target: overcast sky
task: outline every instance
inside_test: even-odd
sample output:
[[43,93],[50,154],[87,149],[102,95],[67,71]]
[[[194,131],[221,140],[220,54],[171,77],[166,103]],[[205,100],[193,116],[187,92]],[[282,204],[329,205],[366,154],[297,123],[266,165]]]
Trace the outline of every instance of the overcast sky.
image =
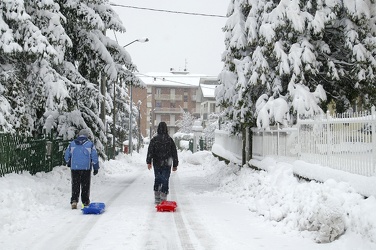
[[[128,32],[115,34],[120,45],[125,45],[136,39],[147,37],[150,41],[146,43],[141,43],[137,42],[127,46],[127,50],[130,54],[140,73],[157,72],[168,72],[172,67],[176,70],[182,70],[186,67],[189,72],[217,76],[220,72],[222,68],[221,55],[224,50],[224,33],[221,31],[227,19],[223,17],[210,17],[195,15],[188,15],[146,10],[124,7],[112,6],[119,15]],[[124,0],[110,0],[111,3],[121,5],[172,11],[207,14],[214,15],[226,16],[227,8],[229,4],[229,0]],[[113,31],[110,31],[107,35],[115,39]]]

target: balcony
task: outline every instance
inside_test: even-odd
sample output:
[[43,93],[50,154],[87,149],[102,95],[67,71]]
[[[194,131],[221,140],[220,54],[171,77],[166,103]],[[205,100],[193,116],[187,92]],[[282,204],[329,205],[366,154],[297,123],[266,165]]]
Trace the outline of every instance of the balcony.
[[157,107],[154,109],[154,113],[182,113],[182,109],[180,108],[171,108],[163,107],[159,108],[161,107]]
[[[177,127],[176,121],[172,122],[173,121],[164,121],[168,127]],[[158,127],[159,123],[159,121],[154,121],[154,127]]]
[[183,99],[182,100],[182,95],[178,95],[162,94],[158,94],[160,95],[155,95],[154,97],[156,101],[182,101]]

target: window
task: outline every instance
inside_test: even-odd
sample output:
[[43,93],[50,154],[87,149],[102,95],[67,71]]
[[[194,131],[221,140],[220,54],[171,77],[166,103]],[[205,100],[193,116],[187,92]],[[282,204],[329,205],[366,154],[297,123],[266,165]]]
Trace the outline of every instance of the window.
[[210,111],[211,113],[215,112],[215,105],[216,104],[212,103],[210,105]]
[[161,88],[156,88],[156,95],[159,96],[161,95]]

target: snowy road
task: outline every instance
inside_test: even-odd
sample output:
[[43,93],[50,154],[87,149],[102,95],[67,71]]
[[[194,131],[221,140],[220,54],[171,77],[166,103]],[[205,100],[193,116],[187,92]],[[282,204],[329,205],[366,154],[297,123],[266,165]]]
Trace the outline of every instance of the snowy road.
[[[32,249],[36,250],[53,249],[63,250],[82,249],[107,249],[112,250],[123,249],[146,250],[211,249],[215,250],[230,249],[242,250],[273,249],[283,250],[304,249],[310,250],[325,249],[370,249],[361,244],[361,237],[344,236],[339,240],[330,244],[316,244],[309,233],[285,230],[275,224],[251,212],[248,205],[231,199],[230,194],[219,191],[219,181],[214,173],[216,167],[227,168],[206,152],[197,157],[180,156],[179,170],[171,175],[169,200],[176,200],[178,204],[177,212],[157,212],[153,200],[153,172],[148,170],[145,163],[145,151],[132,157],[124,155],[122,159],[105,163],[98,175],[93,178],[91,194],[92,202],[106,202],[106,211],[99,215],[85,215],[79,210],[71,210],[68,203],[70,195],[69,170],[64,167],[40,177],[27,177],[11,176],[11,180],[1,179],[14,190],[19,187],[24,194],[28,189],[39,190],[37,194],[28,195],[20,209],[13,214],[14,218],[12,223],[5,225],[1,232],[0,249]],[[43,186],[29,187],[29,179],[38,178],[35,182]],[[17,192],[8,197],[20,196]],[[21,182],[17,178],[27,178]],[[27,211],[26,202],[31,211]],[[50,193],[42,194],[49,189]],[[39,207],[41,211],[34,211]],[[211,170],[204,169],[210,166]]]

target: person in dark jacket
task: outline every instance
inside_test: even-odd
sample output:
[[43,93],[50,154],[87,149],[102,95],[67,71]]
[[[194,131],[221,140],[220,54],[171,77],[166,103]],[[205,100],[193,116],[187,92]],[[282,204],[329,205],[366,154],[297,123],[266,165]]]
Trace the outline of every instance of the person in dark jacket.
[[91,174],[91,170],[94,169],[93,174],[95,175],[98,173],[99,167],[98,155],[95,147],[92,141],[88,140],[89,134],[88,129],[82,129],[79,133],[77,138],[72,141],[68,146],[65,152],[65,156],[64,157],[67,164],[71,169],[72,186],[71,207],[73,209],[77,209],[77,205],[79,198],[80,192],[81,190],[81,199],[83,206],[88,206],[90,203],[90,190]]
[[160,122],[158,126],[157,133],[151,140],[148,149],[146,161],[149,170],[151,169],[153,164],[155,180],[154,183],[154,188],[155,202],[158,203],[166,199],[169,192],[169,180],[172,167],[172,171],[176,171],[178,166],[178,158],[176,146],[172,138],[168,135],[168,131],[167,126],[165,122]]

